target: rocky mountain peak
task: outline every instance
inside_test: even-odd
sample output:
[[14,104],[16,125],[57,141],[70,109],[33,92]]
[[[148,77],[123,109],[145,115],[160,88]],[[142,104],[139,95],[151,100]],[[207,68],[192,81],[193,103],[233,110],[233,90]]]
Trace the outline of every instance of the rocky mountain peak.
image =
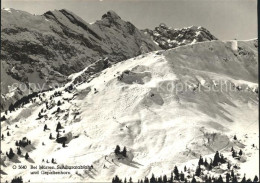
[[113,11],[111,10],[109,11],[101,17],[103,18],[101,19],[109,18],[107,19],[112,19],[116,20],[117,19],[121,19],[121,17]]
[[162,23],[160,25],[153,30],[147,29],[143,30],[143,32],[149,36],[163,49],[167,49],[172,48],[189,44],[193,44],[197,42],[209,41],[213,40],[217,40],[217,38],[211,34],[208,30],[203,27],[199,26],[192,26],[179,29],[175,29],[167,26],[166,24]]

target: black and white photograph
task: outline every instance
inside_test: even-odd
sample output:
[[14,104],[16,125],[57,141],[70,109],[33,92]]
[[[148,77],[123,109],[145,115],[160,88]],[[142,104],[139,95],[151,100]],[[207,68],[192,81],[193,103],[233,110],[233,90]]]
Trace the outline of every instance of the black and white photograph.
[[236,183],[259,182],[259,127],[258,48],[258,0],[1,0],[1,83],[0,122],[1,126],[0,165],[0,183],[7,183],[187,183],[205,182],[210,183]]

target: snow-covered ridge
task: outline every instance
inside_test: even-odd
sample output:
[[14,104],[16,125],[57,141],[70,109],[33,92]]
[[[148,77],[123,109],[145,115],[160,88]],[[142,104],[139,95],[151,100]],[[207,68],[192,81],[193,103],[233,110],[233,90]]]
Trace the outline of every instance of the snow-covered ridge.
[[[195,171],[199,156],[210,158],[214,156],[215,151],[219,151],[226,156],[234,168],[235,164],[242,169],[234,169],[235,174],[240,174],[237,179],[242,180],[244,172],[249,178],[258,173],[259,160],[257,155],[259,150],[257,145],[259,141],[258,132],[258,93],[252,89],[257,86],[258,75],[257,64],[258,55],[254,42],[238,42],[239,50],[233,50],[229,44],[221,41],[209,41],[167,50],[156,51],[138,56],[113,65],[108,65],[106,69],[99,71],[97,75],[90,80],[86,79],[86,71],[91,68],[95,69],[95,64],[70,77],[71,81],[81,76],[83,77],[74,85],[60,88],[42,93],[14,111],[3,114],[6,118],[1,124],[1,131],[5,138],[1,145],[3,154],[1,162],[6,164],[0,168],[8,175],[3,175],[3,180],[10,180],[17,175],[22,176],[25,181],[38,182],[63,181],[70,182],[91,181],[98,182],[111,181],[115,174],[122,178],[132,176],[133,182],[150,175],[160,176],[166,174],[168,177],[176,164],[182,172],[185,164],[190,170],[188,181],[190,181]],[[12,167],[17,159],[24,165],[42,164],[47,166],[56,164],[49,163],[53,157],[58,165],[93,165],[94,169],[73,171],[71,176],[64,175],[58,176],[31,176],[29,170],[13,170]],[[16,154],[15,141],[24,137],[28,138],[33,142],[27,147],[22,149],[23,156],[27,151],[31,159],[27,160],[22,156],[15,156],[14,161],[10,160],[5,154],[11,147]],[[212,171],[203,170],[204,174],[224,177],[227,172],[227,162],[215,167]],[[63,127],[59,134],[68,137],[65,148],[54,140],[57,134],[56,127],[59,121]],[[113,153],[116,146],[126,147],[128,157],[121,159]],[[244,150],[243,161],[233,158],[230,151],[232,145],[236,151]],[[219,81],[223,81],[233,88],[226,90],[220,90]],[[179,86],[187,86],[188,90],[181,90]],[[54,139],[48,139],[51,132]],[[196,176],[197,181],[204,176]],[[44,131],[45,123],[49,129]],[[233,140],[234,134],[239,139]],[[174,90],[174,86],[178,86],[178,90]],[[252,167],[246,170],[247,165]],[[10,136],[6,136],[9,131]]]
[[3,8],[3,10],[8,11],[6,12],[12,13],[10,8]]

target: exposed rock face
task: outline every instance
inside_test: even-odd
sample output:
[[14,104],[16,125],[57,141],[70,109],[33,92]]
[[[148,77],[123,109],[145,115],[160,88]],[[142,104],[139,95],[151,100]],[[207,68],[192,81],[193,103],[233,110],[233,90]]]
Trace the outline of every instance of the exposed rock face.
[[[79,17],[67,10],[61,10],[49,11],[42,15],[33,15],[29,13],[12,9],[1,9],[1,29],[2,33],[1,38],[2,43],[1,50],[1,69],[2,80],[1,85],[3,102],[1,104],[1,108],[6,108],[3,104],[8,105],[15,100],[31,91],[39,90],[41,86],[47,89],[56,83],[65,83],[69,75],[84,69],[87,66],[102,58],[108,57],[112,62],[112,64],[138,55],[147,52],[160,49],[158,46],[141,32],[132,24],[121,19],[115,12],[110,11],[101,17],[103,18],[93,24],[89,24]],[[38,85],[37,87],[33,86],[28,83],[34,83]],[[19,84],[14,86],[14,82]]]
[[153,30],[146,29],[142,31],[148,35],[163,49],[167,49],[189,44],[206,41],[217,40],[217,38],[211,34],[208,30],[202,27],[193,26],[186,28],[178,29],[168,28],[165,24],[161,24]]

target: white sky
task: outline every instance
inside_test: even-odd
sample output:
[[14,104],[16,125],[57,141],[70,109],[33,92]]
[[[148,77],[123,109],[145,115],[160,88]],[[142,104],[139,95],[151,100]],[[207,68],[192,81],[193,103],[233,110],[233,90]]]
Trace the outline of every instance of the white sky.
[[257,37],[257,0],[101,0],[103,1],[97,0],[2,0],[2,7],[18,9],[37,14],[42,14],[48,10],[61,9],[65,8],[73,12],[81,17],[85,20],[90,23],[101,18],[101,16],[109,10],[113,10],[122,18],[131,22],[139,28],[153,28],[161,23],[165,23],[174,28],[180,28],[193,25],[202,26],[206,28],[217,37],[224,40],[237,38],[238,39],[249,39]]

